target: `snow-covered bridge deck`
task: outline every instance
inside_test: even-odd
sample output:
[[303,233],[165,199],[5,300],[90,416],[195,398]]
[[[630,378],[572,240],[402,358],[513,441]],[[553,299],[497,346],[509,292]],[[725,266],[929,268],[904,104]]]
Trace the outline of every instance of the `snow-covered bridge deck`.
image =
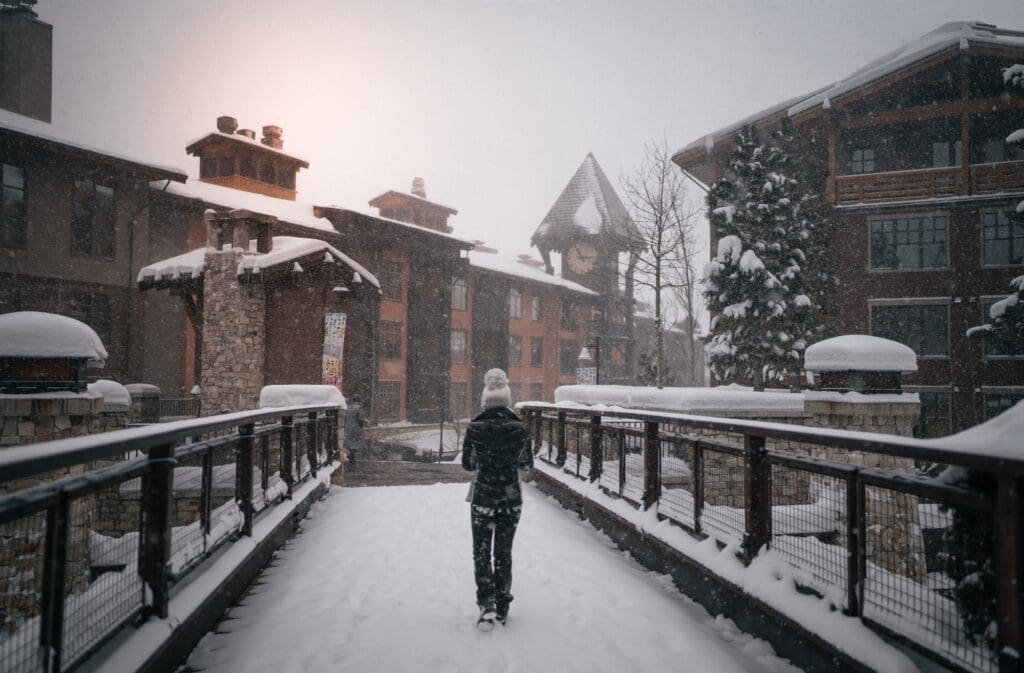
[[333,489],[242,600],[214,632],[204,637],[187,662],[189,669],[214,672],[277,673],[284,671],[490,672],[547,671],[587,673],[641,671],[798,671],[775,655],[769,645],[737,630],[728,620],[716,619],[676,590],[670,579],[644,570],[599,533],[533,487],[526,486],[524,512],[515,543],[513,602],[508,624],[487,634],[476,630],[469,519],[464,483],[440,485]]

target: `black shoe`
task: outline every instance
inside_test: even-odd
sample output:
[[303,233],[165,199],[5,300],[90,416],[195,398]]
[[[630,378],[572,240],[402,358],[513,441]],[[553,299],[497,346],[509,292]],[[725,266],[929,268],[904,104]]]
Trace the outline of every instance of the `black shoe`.
[[497,612],[493,601],[490,601],[481,606],[481,610],[477,624],[477,628],[483,631],[488,631],[492,629],[494,625]]
[[496,609],[496,620],[505,626],[507,620],[508,614],[508,604],[503,606],[498,606]]

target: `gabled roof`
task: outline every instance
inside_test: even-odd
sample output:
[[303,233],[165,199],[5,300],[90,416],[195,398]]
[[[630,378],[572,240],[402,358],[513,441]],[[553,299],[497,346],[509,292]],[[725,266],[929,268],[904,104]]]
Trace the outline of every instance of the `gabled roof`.
[[558,239],[576,234],[589,234],[594,235],[608,233],[625,238],[634,224],[611,183],[591,152],[586,157],[532,236],[531,243],[538,247],[548,247]]
[[339,220],[343,225],[358,226],[362,224],[372,224],[380,223],[401,228],[409,233],[420,234],[432,237],[439,237],[444,240],[457,244],[460,248],[469,249],[475,246],[473,242],[454,235],[420,226],[415,224],[383,217],[338,205],[318,205],[314,207],[314,212],[325,218],[335,218],[329,221]]
[[172,180],[183,183],[186,178],[186,172],[178,168],[156,164],[131,157],[114,153],[100,148],[100,142],[96,139],[85,137],[81,133],[29,118],[0,109],[0,129],[5,131],[27,142],[48,145],[69,154],[78,156],[91,161],[120,164],[149,180]]
[[219,139],[233,142],[257,151],[263,151],[286,159],[303,168],[309,168],[309,163],[305,159],[264,144],[258,140],[239,134],[229,134],[218,131],[214,131],[192,141],[187,144],[186,149],[187,154],[193,154],[204,145]]
[[[339,260],[361,277],[361,281],[368,282],[379,289],[379,280],[362,266],[328,243],[319,239],[285,236],[274,236],[271,251],[266,253],[247,252],[240,259],[237,270],[239,276],[247,271],[255,273],[313,255],[321,255],[324,262],[332,263]],[[137,279],[138,283],[143,286],[161,281],[175,281],[184,278],[198,278],[204,274],[207,248],[203,247],[147,265],[140,270]]]
[[959,21],[947,23],[924,35],[870,62],[844,78],[814,91],[783,102],[693,141],[675,153],[674,158],[701,148],[710,149],[718,142],[726,138],[746,124],[760,121],[776,115],[793,117],[819,107],[828,108],[837,100],[867,86],[938,55],[947,50],[968,50],[972,45],[1016,49],[1024,49],[1024,32],[1004,29],[988,23]]
[[585,295],[596,295],[597,293],[579,284],[555,275],[547,274],[544,270],[529,266],[518,260],[509,258],[497,253],[480,251],[479,248],[469,251],[468,258],[470,266],[476,268],[529,281],[558,287]]
[[450,207],[418,196],[410,193],[401,192],[394,190],[389,190],[370,200],[368,204],[372,207],[379,207],[383,200],[389,197],[397,197],[401,199],[443,210],[453,216],[459,212],[455,209]]

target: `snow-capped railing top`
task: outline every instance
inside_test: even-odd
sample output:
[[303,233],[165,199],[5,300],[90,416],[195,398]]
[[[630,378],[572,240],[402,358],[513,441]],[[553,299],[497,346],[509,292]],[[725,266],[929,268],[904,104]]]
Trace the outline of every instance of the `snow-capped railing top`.
[[0,315],[0,357],[23,358],[85,358],[102,366],[108,354],[96,332],[84,323],[69,317],[50,313],[31,311],[21,311]]

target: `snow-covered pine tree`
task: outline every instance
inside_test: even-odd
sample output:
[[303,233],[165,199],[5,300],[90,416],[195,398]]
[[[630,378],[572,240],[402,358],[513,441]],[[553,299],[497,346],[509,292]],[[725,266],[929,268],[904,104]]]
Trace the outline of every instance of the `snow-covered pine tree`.
[[809,236],[800,213],[801,197],[796,181],[787,175],[788,156],[777,145],[762,143],[755,128],[746,125],[738,134],[723,177],[711,187],[707,200],[709,219],[719,240],[717,254],[704,269],[704,296],[712,318],[709,333],[709,363],[719,380],[741,379],[761,390],[767,381],[780,381],[799,372],[806,329],[802,317],[812,302],[803,290],[804,244]]

